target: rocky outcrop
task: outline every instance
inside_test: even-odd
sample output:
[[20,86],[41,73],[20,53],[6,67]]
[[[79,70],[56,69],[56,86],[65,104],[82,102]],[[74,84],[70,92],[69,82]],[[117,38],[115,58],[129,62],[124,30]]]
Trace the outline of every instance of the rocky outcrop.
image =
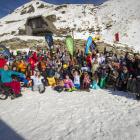
[[23,9],[20,14],[23,15],[28,13],[32,13],[35,12],[35,8],[31,5],[28,7],[23,8]]
[[55,9],[56,11],[60,10],[64,8],[67,8],[67,5],[59,5],[61,6],[57,6]]
[[[43,41],[45,40],[40,40],[30,39],[26,41],[24,40],[22,40],[18,38],[15,38],[11,39],[0,42],[0,44],[2,44],[8,47],[12,50],[21,49],[30,48],[34,48],[35,46],[39,46],[43,48],[46,48],[44,47],[48,44],[47,43]],[[102,52],[103,54],[105,48],[107,52],[111,52],[115,53],[119,56],[123,55],[126,52],[134,53],[133,50],[125,45],[118,43],[114,43],[114,45],[111,45],[104,42],[98,42],[96,43],[97,45],[97,50],[98,48],[99,52]],[[85,47],[86,41],[81,39],[75,39],[74,44],[74,45],[77,51],[78,50],[85,52],[83,51],[85,51]],[[66,47],[65,44],[65,40],[61,40],[57,39],[58,40],[54,40],[54,45],[59,45],[61,47]]]
[[8,47],[12,50],[18,49],[29,48],[30,48],[39,44],[41,45],[43,42],[43,40],[33,40],[31,39],[27,41],[22,40],[18,38],[14,38],[12,39],[11,39],[0,42],[0,44],[2,44]]

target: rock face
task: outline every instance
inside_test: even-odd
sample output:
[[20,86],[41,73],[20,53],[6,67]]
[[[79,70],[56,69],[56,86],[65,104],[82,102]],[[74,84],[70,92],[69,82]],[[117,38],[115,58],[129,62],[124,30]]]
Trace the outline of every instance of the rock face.
[[44,43],[43,40],[29,40],[25,41],[18,38],[14,38],[12,39],[6,40],[1,42],[1,44],[2,44],[8,47],[12,50],[19,49],[30,48],[37,45],[45,45],[45,41]]
[[[15,38],[7,40],[1,42],[1,44],[6,46],[7,47],[11,49],[9,50],[16,50],[20,49],[35,48],[37,46],[39,46],[43,48],[46,48],[47,44],[47,43],[40,39],[40,40],[31,39],[24,41],[26,40],[22,40],[18,38]],[[99,51],[99,52],[103,53],[105,48],[106,48],[106,51],[110,52],[110,51],[115,53],[119,56],[124,55],[125,52],[128,52],[133,53],[133,50],[132,49],[127,47],[127,45],[117,44],[119,43],[114,44],[113,46],[104,42],[97,42],[97,48]],[[86,41],[81,39],[77,39],[74,41],[74,45],[76,49],[76,50],[83,51],[84,53],[85,49],[85,45]],[[57,45],[59,45],[61,47],[66,47],[65,45],[65,41],[63,40],[56,39],[58,40],[54,40],[54,44]]]

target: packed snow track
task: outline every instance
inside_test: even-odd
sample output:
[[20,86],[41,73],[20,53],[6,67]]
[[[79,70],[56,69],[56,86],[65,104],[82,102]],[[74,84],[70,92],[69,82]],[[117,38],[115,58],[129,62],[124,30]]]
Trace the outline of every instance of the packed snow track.
[[102,90],[87,92],[57,93],[48,87],[45,93],[41,94],[27,90],[23,92],[23,97],[13,100],[0,101],[0,140],[139,140],[140,136],[140,102],[136,101],[131,94],[122,92],[106,91]]

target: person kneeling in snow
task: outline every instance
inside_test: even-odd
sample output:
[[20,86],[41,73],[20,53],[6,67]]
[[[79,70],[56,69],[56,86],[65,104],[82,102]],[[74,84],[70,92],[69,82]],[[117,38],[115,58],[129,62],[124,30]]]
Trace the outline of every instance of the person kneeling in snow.
[[32,88],[33,91],[39,91],[39,93],[44,93],[45,92],[44,79],[41,75],[41,74],[38,70],[34,76],[31,76],[31,78],[33,83],[31,84],[33,85]]

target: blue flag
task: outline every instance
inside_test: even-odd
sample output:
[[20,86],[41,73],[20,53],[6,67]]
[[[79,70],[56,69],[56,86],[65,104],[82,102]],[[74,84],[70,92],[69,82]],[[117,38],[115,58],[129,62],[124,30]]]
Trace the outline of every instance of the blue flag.
[[53,47],[53,38],[52,33],[48,33],[45,35],[45,39],[49,47],[50,49],[52,45]]

